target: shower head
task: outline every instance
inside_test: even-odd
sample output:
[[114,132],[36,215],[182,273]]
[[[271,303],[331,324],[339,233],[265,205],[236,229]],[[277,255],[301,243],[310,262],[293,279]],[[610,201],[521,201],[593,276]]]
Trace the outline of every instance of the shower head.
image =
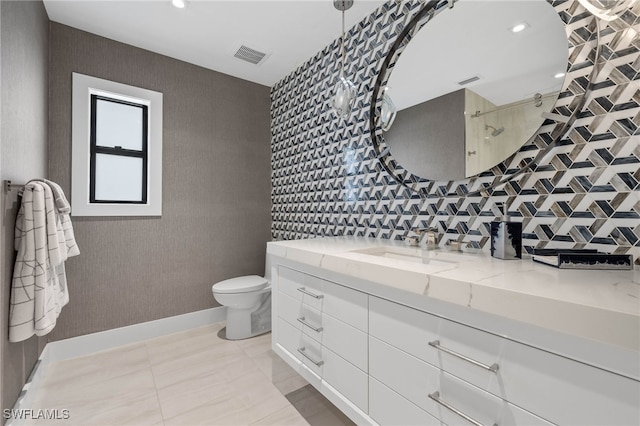
[[497,129],[493,126],[489,125],[485,125],[485,130],[493,129],[491,136],[495,137],[501,134],[505,130],[504,127],[497,128]]

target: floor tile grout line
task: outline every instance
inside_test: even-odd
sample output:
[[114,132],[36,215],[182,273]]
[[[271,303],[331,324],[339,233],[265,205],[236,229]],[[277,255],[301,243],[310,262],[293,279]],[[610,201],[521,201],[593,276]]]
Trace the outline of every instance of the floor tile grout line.
[[[272,380],[259,366],[253,356],[249,355],[246,349],[239,343],[241,341],[233,341],[239,348],[243,353],[256,368],[265,379],[268,384],[272,387],[286,400],[289,405],[295,409],[295,406],[289,402],[285,395],[275,386]],[[265,415],[250,424],[249,426],[258,423],[273,414],[277,412],[286,408],[287,407],[283,407],[271,413]],[[271,351],[271,344],[266,352]],[[257,336],[253,338],[258,338],[261,336]],[[268,334],[271,335],[270,331]]]
[[[53,386],[50,382],[52,371],[55,367],[70,360],[64,360],[52,363],[48,366],[48,370],[43,379],[42,386],[37,391],[36,398],[38,398],[39,402],[46,401],[43,394],[46,394],[49,388],[53,387],[57,392],[66,385],[74,383],[66,380],[62,383],[54,382]],[[130,371],[102,378],[100,380],[92,381],[80,384],[76,390],[83,390],[89,387],[102,385],[108,381],[120,379],[133,373],[143,370],[150,366],[148,366]],[[116,351],[123,348],[139,346],[144,342],[140,342],[133,344],[128,344],[108,350],[111,351]],[[72,360],[76,361],[83,358],[88,358],[106,351],[102,351],[93,354],[75,358]],[[99,369],[95,371],[100,371]]]
[[[266,373],[261,370],[254,359],[246,354],[246,351],[244,356],[248,356],[247,357],[260,373],[262,375],[265,377],[265,381],[270,384],[270,386],[274,388],[277,392],[279,394],[291,405],[288,400],[287,400],[285,395],[283,395],[277,387],[273,384],[271,379],[270,379]],[[259,419],[252,423],[253,424],[257,423],[263,420],[267,417],[284,408],[284,407],[265,415],[259,418]]]
[[[222,338],[216,332],[213,339],[224,339],[220,344],[231,343],[237,352],[238,359],[248,363],[255,368],[258,375],[261,379],[256,379],[273,389],[277,394],[283,397],[287,404],[277,410],[261,415],[256,419],[251,419],[250,424],[258,423],[290,406],[297,412],[296,407],[288,401],[285,394],[273,383],[273,374],[269,375],[269,368],[273,368],[273,364],[265,369],[261,363],[263,357],[270,358],[269,354],[271,350],[270,338],[262,337],[262,341],[258,340],[245,343]],[[117,352],[129,346],[141,349],[143,344],[144,352],[140,351],[139,356],[140,368],[135,368],[136,372],[148,369],[150,373],[156,398],[157,407],[151,407],[154,413],[159,413],[162,425],[166,425],[169,420],[165,414],[160,396],[160,390],[157,380],[157,373],[152,362],[152,342],[157,338],[150,338],[136,343],[128,344],[85,356],[91,358],[106,352]],[[80,385],[83,389],[89,386],[96,385],[126,376],[130,373],[119,373],[112,377],[106,377],[99,380]],[[196,329],[196,328],[172,334],[177,335]],[[118,367],[121,365],[116,363],[113,367]],[[210,327],[212,325],[197,328]]]
[[[227,339],[220,339],[223,340],[219,343],[216,343],[216,346],[219,345],[231,344],[233,348],[234,347],[238,354],[243,359],[238,359],[235,361],[240,361],[244,359],[248,361],[255,366],[255,362],[251,359],[243,349],[237,342]],[[164,411],[162,411],[162,404],[160,400],[161,414],[162,412],[163,421],[168,421],[177,417],[178,417],[184,413],[168,417],[165,416]],[[156,384],[156,390],[159,398],[159,390]],[[216,333],[214,338],[220,338],[219,334]],[[208,373],[207,376],[214,374],[218,373]],[[257,367],[256,365],[256,370],[260,371]],[[269,381],[267,377],[265,381]],[[154,383],[155,381],[155,374],[154,376]],[[194,380],[191,378],[187,380]],[[153,371],[153,365],[152,368]]]
[[[162,403],[159,392],[160,390],[156,381],[156,373],[154,373],[154,367],[161,365],[166,362],[172,362],[170,361],[166,361],[155,364],[151,364],[152,374],[156,390],[156,394],[158,399],[163,424],[167,424],[165,422],[180,416],[185,413],[181,413],[176,415],[170,416],[165,415]],[[176,333],[167,336],[173,336],[195,330],[199,328],[209,328],[221,323],[220,322]],[[149,346],[145,344],[152,340],[156,339],[150,339],[144,342],[147,349],[147,353],[149,354]],[[211,376],[217,374],[214,372],[205,373],[205,377]],[[188,378],[181,381],[182,383],[190,381],[196,379],[192,377],[193,378]],[[237,347],[239,353],[243,353],[242,349]],[[192,336],[187,339],[193,339],[196,336]],[[176,382],[169,387],[177,384]],[[152,359],[149,359],[150,364]],[[201,378],[203,377],[199,376]]]
[[154,385],[155,392],[161,419],[163,426],[165,423],[165,416],[162,407],[159,394],[158,387],[153,369],[150,358],[148,345],[147,342],[152,339],[148,339],[144,341],[144,345],[147,356],[147,360],[151,374]]

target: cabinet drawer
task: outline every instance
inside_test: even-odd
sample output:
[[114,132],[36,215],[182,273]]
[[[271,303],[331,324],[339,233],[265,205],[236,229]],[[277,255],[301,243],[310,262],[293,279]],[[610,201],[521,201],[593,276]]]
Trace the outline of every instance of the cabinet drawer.
[[342,394],[364,412],[368,412],[368,375],[326,347],[322,347],[322,358],[324,362],[322,379]]
[[295,270],[280,266],[278,270],[279,271],[278,280],[278,287],[280,292],[284,293],[297,300],[302,301],[309,306],[321,311],[323,306],[324,296],[322,286],[323,282],[319,279]]
[[345,323],[326,314],[323,314],[322,321],[323,325],[322,338],[322,344],[363,371],[368,372],[368,349],[367,334]]
[[425,361],[434,364],[438,362],[437,353],[428,345],[429,341],[437,340],[439,336],[440,318],[405,306],[372,296],[369,301],[369,334]]
[[515,425],[550,425],[550,423],[487,392],[455,377],[423,361],[370,336],[370,375],[388,386],[393,390],[446,424],[465,424],[461,417],[438,403],[428,396],[438,392],[437,397],[441,400],[482,424]]
[[303,358],[297,349],[304,345],[303,334],[301,330],[296,328],[283,319],[278,317],[276,324],[277,328],[273,330],[278,332],[273,335],[277,336],[276,345],[288,353],[289,357],[284,358],[295,371],[299,373],[302,377],[315,387],[321,386],[321,379],[319,374],[319,369],[315,366],[310,368],[303,362]]
[[491,385],[499,385],[499,379],[501,359],[501,354],[508,340],[498,336],[470,327],[441,318],[441,325],[438,340],[427,342],[428,346],[437,356],[436,366],[487,391]]
[[325,299],[323,307],[323,314],[327,314],[366,333],[368,332],[368,295],[364,293],[327,281],[324,281],[323,291],[325,295]]
[[341,285],[310,275],[281,266],[279,270],[279,276],[278,283],[279,291],[313,308],[328,314],[364,332],[368,332],[368,295]]
[[278,343],[310,370],[318,376],[322,376],[322,368],[323,364],[321,344],[317,341],[304,333],[300,330],[281,318],[278,319]]
[[[278,344],[300,361],[304,367],[340,392],[366,413],[368,408],[368,375],[364,372],[321,344],[281,318],[278,319]],[[313,376],[303,375],[309,380],[313,380]]]
[[[621,376],[551,353],[394,303],[371,297],[370,304],[370,334],[413,356],[550,421],[559,424],[598,424],[617,425],[640,424],[640,382]],[[498,369],[494,372],[486,369],[495,365]]]
[[491,384],[490,391],[554,423],[580,425],[640,425],[640,382],[621,376],[551,353],[509,340],[505,346],[498,373],[500,381]]
[[296,351],[301,342],[302,332],[299,328],[295,327],[280,317],[277,319],[277,343],[285,349],[296,358],[300,359],[300,357]]
[[372,419],[380,425],[415,426],[440,426],[444,424],[432,416],[375,379],[369,378],[369,414]]
[[490,367],[497,362],[505,340],[497,336],[414,309],[378,298],[370,297],[370,334],[418,358],[464,379],[482,388],[487,388],[490,382],[495,380],[494,373],[451,354],[451,351]]
[[286,294],[278,292],[279,301],[278,306],[279,317],[283,319],[304,334],[326,346],[362,370],[366,372],[368,367],[368,359],[367,334],[354,327],[330,316],[320,312],[300,301],[294,299]]
[[303,285],[304,279],[304,274],[298,271],[293,270],[285,267],[279,266],[278,271],[278,288],[280,292],[284,293],[297,300],[300,301],[302,300],[302,293],[298,292],[297,288]]
[[279,291],[278,296],[278,313],[279,317],[285,320],[297,329],[303,330],[304,333],[309,335],[316,340],[321,341],[322,328],[322,316],[320,312],[313,308]]
[[279,316],[286,321],[289,325],[298,330],[303,334],[327,347],[359,368],[366,372],[368,367],[368,353],[367,334],[328,315],[322,315],[314,309],[282,293],[279,296]]

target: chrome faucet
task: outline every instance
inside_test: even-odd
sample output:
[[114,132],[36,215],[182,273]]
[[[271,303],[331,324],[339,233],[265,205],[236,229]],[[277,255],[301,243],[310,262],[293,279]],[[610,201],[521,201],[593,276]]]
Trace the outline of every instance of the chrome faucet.
[[427,229],[419,228],[413,228],[415,229],[410,229],[410,232],[412,232],[417,235],[413,235],[409,236],[409,235],[402,237],[404,241],[408,242],[410,246],[414,247],[418,247],[424,234],[427,232]]
[[438,228],[434,227],[430,227],[423,230],[426,235],[427,240],[426,243],[427,249],[434,249],[438,248],[438,245],[440,241],[440,236],[438,230]]
[[430,249],[434,249],[438,248],[440,237],[436,228],[427,232],[427,248]]
[[426,235],[427,249],[434,249],[438,247],[439,240],[438,229],[434,227],[430,227],[426,228],[415,228],[410,231],[417,233],[418,245],[422,239],[423,235]]

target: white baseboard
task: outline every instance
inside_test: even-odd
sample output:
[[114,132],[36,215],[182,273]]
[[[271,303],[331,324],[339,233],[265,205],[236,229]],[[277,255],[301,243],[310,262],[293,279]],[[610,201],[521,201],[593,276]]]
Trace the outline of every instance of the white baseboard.
[[121,346],[187,330],[193,328],[208,325],[226,320],[226,307],[213,308],[128,326],[80,336],[53,342],[46,345],[49,349],[48,362],[56,362],[114,348]]
[[[87,355],[142,341],[220,322],[226,320],[226,307],[221,306],[213,308],[161,319],[75,337],[48,343],[43,350],[29,378],[23,388],[13,410],[32,409],[36,391],[41,385],[49,364],[69,359]],[[8,419],[4,426],[17,426],[23,422],[15,419]]]

